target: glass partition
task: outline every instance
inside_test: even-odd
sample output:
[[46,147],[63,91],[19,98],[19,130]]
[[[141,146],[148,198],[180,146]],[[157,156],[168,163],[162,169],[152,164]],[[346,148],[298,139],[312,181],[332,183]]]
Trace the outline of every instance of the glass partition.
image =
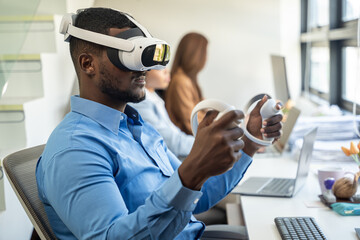
[[[19,54],[23,45],[25,38],[30,27],[30,24],[20,23],[21,21],[18,19],[25,19],[23,18],[31,19],[35,14],[37,10],[40,0],[28,0],[24,1],[20,0],[14,0],[10,1],[2,1],[0,11],[0,39],[6,43],[0,44],[0,55],[9,54],[15,55]],[[11,70],[14,62],[10,63],[5,63],[4,61],[0,61],[0,99],[3,94],[6,90],[6,84],[7,80],[11,74]],[[8,34],[8,31],[16,32],[16,34]],[[11,49],[11,52],[8,50]],[[14,25],[11,23],[15,23]]]

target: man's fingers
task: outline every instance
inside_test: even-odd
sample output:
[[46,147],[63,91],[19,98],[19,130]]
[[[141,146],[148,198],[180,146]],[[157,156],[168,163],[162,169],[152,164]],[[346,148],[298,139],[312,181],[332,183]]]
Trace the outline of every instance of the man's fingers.
[[232,123],[243,119],[244,117],[244,113],[240,110],[232,110],[223,115],[223,116],[214,123],[214,128],[221,129],[226,129]]
[[239,127],[237,127],[230,129],[226,130],[226,134],[225,132],[227,138],[233,140],[237,140],[243,136],[244,135],[244,131],[243,129]]
[[283,115],[281,114],[277,114],[265,120],[263,124],[266,126],[270,126],[282,121],[283,117]]
[[206,114],[202,121],[199,124],[199,128],[200,128],[210,125],[212,123],[219,113],[218,111],[211,111],[213,110],[206,112]]
[[280,138],[282,134],[282,131],[280,130],[275,132],[269,133],[264,134],[265,137],[270,138]]
[[271,133],[279,131],[282,129],[282,124],[283,123],[279,122],[273,125],[269,125],[263,128],[262,132],[265,133]]

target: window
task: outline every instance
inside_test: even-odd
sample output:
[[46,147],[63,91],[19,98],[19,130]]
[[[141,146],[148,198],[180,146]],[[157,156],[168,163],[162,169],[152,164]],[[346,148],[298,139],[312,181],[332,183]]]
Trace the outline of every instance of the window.
[[[316,99],[321,99],[327,101],[331,104],[337,104],[342,108],[351,111],[353,100],[358,104],[358,111],[360,114],[360,85],[360,66],[360,51],[357,46],[357,34],[358,20],[360,13],[360,0],[301,0],[301,46],[302,80],[302,90],[308,93]],[[356,88],[358,92],[355,94]]]
[[344,1],[343,2],[343,13],[342,20],[344,21],[348,21],[353,20],[358,18],[360,14],[360,1],[358,0],[346,0]]
[[310,2],[311,6],[311,8],[309,10],[310,24],[310,28],[325,26],[329,24],[329,0],[315,0]]
[[310,85],[310,89],[312,89],[320,94],[328,94],[329,92],[329,49],[326,47],[312,47],[311,50],[311,63],[310,80],[311,78]]
[[343,59],[344,59],[343,64],[344,73],[343,74],[343,80],[344,78],[342,89],[342,98],[346,101],[352,102],[356,101],[358,105],[359,103],[360,105],[360,81],[358,80],[360,76],[360,71],[358,62],[359,52],[357,47],[343,47],[342,51]]

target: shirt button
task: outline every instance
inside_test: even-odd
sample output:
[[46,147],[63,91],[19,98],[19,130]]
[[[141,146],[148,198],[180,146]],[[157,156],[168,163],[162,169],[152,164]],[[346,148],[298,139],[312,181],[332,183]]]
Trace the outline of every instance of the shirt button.
[[120,116],[120,120],[123,120],[125,118],[122,116]]
[[193,203],[196,204],[198,203],[199,199],[198,197],[197,199],[195,199]]

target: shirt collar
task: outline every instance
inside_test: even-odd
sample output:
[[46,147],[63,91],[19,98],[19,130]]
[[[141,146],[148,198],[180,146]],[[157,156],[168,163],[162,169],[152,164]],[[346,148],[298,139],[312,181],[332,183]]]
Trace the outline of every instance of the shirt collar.
[[132,124],[142,125],[142,120],[137,111],[133,108],[127,105],[123,114],[122,112],[104,105],[97,102],[82,98],[77,95],[71,97],[71,108],[72,112],[76,112],[90,118],[111,131],[117,135],[121,121],[125,121],[127,120]]

